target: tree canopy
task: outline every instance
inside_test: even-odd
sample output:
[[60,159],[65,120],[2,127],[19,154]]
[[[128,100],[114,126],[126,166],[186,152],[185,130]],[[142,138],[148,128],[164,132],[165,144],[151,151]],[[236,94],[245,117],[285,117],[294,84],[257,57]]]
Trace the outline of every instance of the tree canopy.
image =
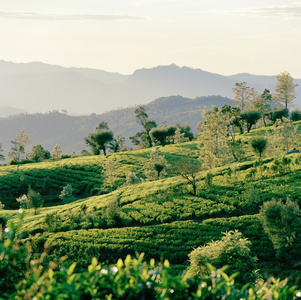
[[276,76],[277,80],[276,87],[275,85],[276,98],[277,100],[285,105],[285,109],[288,109],[288,107],[292,102],[296,96],[296,93],[295,88],[298,84],[294,84],[293,79],[290,74],[289,72],[285,71]]

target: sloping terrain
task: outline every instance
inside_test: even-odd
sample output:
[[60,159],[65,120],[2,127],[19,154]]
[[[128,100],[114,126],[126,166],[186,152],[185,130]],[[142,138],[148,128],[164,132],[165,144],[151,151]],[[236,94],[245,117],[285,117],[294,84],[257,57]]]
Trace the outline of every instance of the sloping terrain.
[[[64,152],[71,153],[74,149],[78,155],[83,150],[88,148],[84,141],[84,137],[95,130],[99,123],[103,121],[107,122],[109,127],[113,130],[115,137],[119,134],[126,138],[125,145],[133,146],[128,138],[134,135],[143,128],[137,123],[135,117],[135,107],[106,112],[100,115],[92,114],[88,116],[72,116],[55,111],[44,114],[22,114],[5,118],[0,118],[0,129],[1,143],[5,154],[9,151],[12,145],[11,141],[24,127],[32,142],[26,148],[27,152],[36,144],[40,144],[50,152],[56,144],[59,144]],[[175,120],[183,124],[189,123],[194,133],[197,123],[203,120],[202,113],[204,106],[210,107],[213,105],[221,107],[226,103],[230,105],[230,99],[219,96],[202,97],[194,99],[184,98],[180,96],[172,96],[174,97],[160,98],[145,106],[147,110],[150,119],[155,119],[158,125],[164,120],[169,124],[174,124]]]
[[[177,270],[184,270],[188,263],[188,254],[197,247],[221,238],[224,232],[237,229],[252,242],[252,254],[258,258],[258,266],[263,277],[270,275],[282,277],[292,275],[291,280],[300,280],[297,265],[301,249],[300,238],[296,238],[293,246],[294,250],[289,261],[283,262],[276,259],[276,252],[262,227],[258,213],[261,205],[265,202],[274,199],[285,200],[288,196],[300,205],[301,188],[299,183],[301,176],[300,154],[288,156],[289,160],[279,166],[273,158],[266,158],[261,166],[254,164],[256,158],[250,154],[244,162],[231,164],[212,170],[212,184],[206,181],[208,171],[201,171],[197,177],[197,195],[193,197],[191,185],[173,170],[172,166],[185,159],[196,162],[198,155],[197,142],[155,147],[160,155],[164,155],[170,166],[168,172],[158,180],[139,183],[125,186],[126,174],[130,171],[135,172],[139,178],[144,178],[143,169],[153,149],[147,149],[109,154],[106,159],[103,155],[97,156],[83,157],[21,165],[18,173],[15,166],[1,166],[0,171],[0,191],[2,202],[9,208],[17,209],[18,203],[14,200],[29,186],[41,193],[45,200],[45,204],[35,216],[31,210],[27,211],[23,226],[27,239],[34,240],[34,251],[41,252],[46,241],[53,244],[48,256],[48,260],[55,260],[64,255],[68,255],[68,262],[76,260],[79,266],[85,266],[90,263],[92,256],[101,261],[113,264],[117,258],[143,251],[147,258],[163,259],[167,257]],[[107,159],[115,160],[118,171],[113,193],[105,184],[102,172],[103,166]],[[66,184],[71,184],[75,192],[73,201],[65,204],[58,197],[61,190]],[[17,216],[17,210],[0,210],[0,216],[12,220]],[[245,139],[257,133],[263,134],[263,130],[253,130]],[[50,182],[46,191],[43,187],[46,176]],[[52,224],[46,221],[47,216],[52,216]]]

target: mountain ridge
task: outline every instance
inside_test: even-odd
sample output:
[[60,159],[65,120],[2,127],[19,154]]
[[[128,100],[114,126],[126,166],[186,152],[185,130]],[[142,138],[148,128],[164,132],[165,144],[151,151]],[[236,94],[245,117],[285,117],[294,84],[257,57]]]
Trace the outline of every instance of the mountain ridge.
[[[88,115],[92,113],[101,114],[122,107],[129,107],[135,105],[144,105],[158,98],[179,95],[189,98],[196,98],[201,96],[218,95],[229,98],[233,96],[232,89],[237,81],[245,81],[260,92],[266,87],[273,91],[276,81],[274,76],[254,75],[245,73],[228,76],[224,76],[199,69],[195,69],[184,66],[180,67],[174,64],[146,69],[138,69],[130,75],[125,75],[87,68],[68,68],[36,62],[26,64],[17,64],[0,60],[0,80],[1,84],[0,95],[0,107],[9,106],[24,110],[29,113],[46,112],[54,110],[65,110],[74,115]],[[301,79],[296,79],[298,96],[294,101],[296,105],[301,105]],[[251,83],[244,79],[251,79]]]
[[[141,125],[137,124],[134,111],[135,106],[98,114],[92,114],[88,116],[72,116],[62,112],[52,111],[45,114],[40,113],[30,114],[21,114],[4,118],[0,118],[0,144],[2,144],[5,156],[11,146],[11,141],[24,127],[31,141],[26,150],[29,151],[34,144],[40,144],[46,149],[51,151],[56,144],[59,144],[64,152],[71,153],[74,149],[78,155],[83,149],[88,149],[84,141],[84,137],[95,130],[99,123],[103,121],[108,123],[109,128],[113,130],[115,137],[119,134],[125,137],[127,146],[133,146],[130,142],[129,137],[142,130]],[[173,125],[176,121],[184,124],[189,123],[193,132],[198,122],[202,121],[202,111],[205,105],[210,107],[213,105],[221,107],[224,103],[231,104],[230,99],[219,96],[210,96],[193,99],[187,98],[180,96],[160,97],[145,106],[150,119],[155,119],[158,125],[163,121]]]

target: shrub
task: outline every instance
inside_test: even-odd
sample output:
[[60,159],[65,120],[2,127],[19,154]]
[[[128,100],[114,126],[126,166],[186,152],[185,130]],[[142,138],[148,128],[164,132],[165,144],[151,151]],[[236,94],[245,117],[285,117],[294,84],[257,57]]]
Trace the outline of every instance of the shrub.
[[225,233],[221,240],[209,243],[192,251],[189,255],[190,265],[187,272],[187,277],[207,276],[210,274],[207,268],[207,264],[211,264],[216,267],[220,268],[225,265],[230,266],[228,270],[231,275],[238,272],[237,280],[242,283],[246,283],[255,280],[255,259],[251,256],[250,251],[251,242],[244,238],[242,238],[242,234],[236,230],[234,231],[230,231]]
[[268,235],[273,244],[275,249],[278,250],[277,255],[280,256],[286,252],[287,252],[290,247],[293,243],[296,238],[297,234],[300,230],[301,224],[301,212],[298,205],[294,202],[289,199],[288,198],[285,204],[279,200],[278,201],[274,200],[264,203],[260,210],[260,214],[263,227],[265,231]]
[[20,207],[21,209],[25,209],[29,208],[29,201],[26,195],[25,194],[20,197],[15,200],[20,203]]
[[66,184],[68,185],[64,187],[61,192],[59,196],[59,198],[65,202],[65,203],[69,202],[73,200],[73,189],[71,185],[70,184]]
[[34,214],[36,214],[38,209],[39,208],[43,206],[44,201],[42,197],[39,193],[35,191],[31,188],[30,187],[27,194],[28,202],[28,207],[34,209]]
[[117,199],[113,200],[114,201],[109,202],[105,208],[105,211],[104,216],[108,226],[113,226],[117,225],[118,226],[122,224],[121,211],[121,209]]
[[51,231],[56,231],[62,224],[61,218],[59,214],[56,213],[58,212],[53,212],[55,213],[46,214],[44,221],[44,222],[46,226],[46,230]]
[[258,138],[253,138],[251,142],[251,145],[254,152],[259,155],[260,159],[262,156],[267,147],[267,139],[266,139],[262,137],[256,137]]
[[213,184],[213,176],[211,172],[209,172],[211,171],[207,172],[205,179],[205,185],[207,188],[211,188]]
[[124,186],[127,186],[135,184],[142,182],[141,181],[134,172],[130,171],[126,174],[126,183],[125,181]]
[[291,112],[290,120],[291,119],[293,121],[297,121],[301,120],[301,111],[297,110],[295,110]]

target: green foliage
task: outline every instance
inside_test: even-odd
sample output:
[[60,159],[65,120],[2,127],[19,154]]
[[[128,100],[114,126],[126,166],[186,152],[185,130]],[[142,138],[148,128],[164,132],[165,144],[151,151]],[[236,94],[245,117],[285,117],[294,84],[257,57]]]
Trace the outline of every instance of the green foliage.
[[47,177],[45,177],[42,188],[42,193],[45,195],[49,193],[51,188],[51,181],[48,175]]
[[262,118],[262,123],[265,125],[263,126],[267,126],[266,121],[266,117],[271,110],[272,95],[269,89],[265,88],[262,94],[253,101],[252,106],[254,109],[260,113]]
[[[195,299],[204,300],[213,297],[217,299],[221,298],[230,300],[241,299],[251,300],[256,299],[264,299],[268,296],[277,296],[278,300],[295,299],[298,290],[294,287],[288,287],[287,282],[273,279],[271,284],[261,282],[255,287],[244,286],[240,287],[235,283],[234,276],[229,276],[224,272],[225,268],[217,269],[208,265],[210,276],[198,278],[194,280],[188,279],[180,275],[171,275],[170,264],[166,259],[164,263],[156,264],[153,258],[148,265],[143,259],[143,253],[133,258],[129,255],[123,260],[119,258],[116,265],[109,267],[100,264],[95,257],[86,270],[76,271],[76,262],[66,267],[58,266],[52,261],[47,268],[43,268],[43,262],[46,253],[45,251],[39,259],[32,259],[27,271],[26,276],[22,273],[17,274],[0,272],[1,283],[0,288],[2,299],[26,299],[30,296],[39,299],[132,299]],[[6,231],[6,243],[0,243],[0,271],[10,263],[16,254],[24,256],[30,252],[24,251],[24,246],[14,247],[18,242],[15,238],[15,231]],[[8,275],[14,276],[15,284],[8,285]]]
[[30,248],[28,244],[24,244],[21,240],[22,236],[17,233],[20,229],[22,221],[24,214],[21,209],[20,212],[19,217],[16,223],[10,222],[8,228],[0,228],[0,299],[11,299],[10,294],[16,291],[16,284],[20,281],[25,277],[27,263],[30,257]]
[[114,185],[117,179],[117,173],[116,166],[117,168],[117,163],[111,159],[107,159],[107,160],[103,168],[103,172],[104,180],[105,184],[106,184],[110,187],[111,191],[112,192]]
[[123,136],[119,135],[118,134],[116,139],[114,138],[111,142],[109,146],[111,151],[115,153],[121,151],[125,150],[127,148],[124,145],[125,138]]
[[293,150],[297,147],[300,136],[298,132],[297,133],[298,128],[297,126],[292,124],[292,122],[285,118],[281,119],[283,120],[277,120],[274,125],[274,129],[272,137],[273,141],[274,149],[274,153],[277,155],[282,152],[283,154],[283,150],[287,153],[289,150]]
[[286,111],[296,96],[296,93],[295,88],[298,84],[294,84],[293,79],[290,74],[289,72],[285,71],[276,76],[277,80],[277,82],[275,88],[276,96],[276,100],[284,104],[285,106]]
[[119,203],[117,199],[112,200],[114,201],[109,202],[105,208],[104,213],[104,217],[109,227],[114,226],[119,226],[122,224],[121,209]]
[[[191,131],[191,127],[187,122],[185,125],[178,122],[175,123],[175,124],[179,133],[183,135],[183,141],[192,141],[194,139],[194,135]],[[180,142],[179,140],[178,142]]]
[[209,171],[208,171],[205,178],[205,187],[210,188],[212,187],[213,181],[213,176],[211,172]]
[[150,147],[152,147],[152,139],[150,133],[151,130],[157,127],[157,123],[153,120],[148,120],[148,114],[146,113],[146,109],[144,106],[140,106],[136,109],[135,110],[135,114],[137,123],[143,126],[143,130],[142,131],[135,134],[135,136],[130,137],[130,139],[135,146]]
[[192,251],[189,255],[190,262],[190,266],[187,272],[187,277],[205,276],[210,274],[207,268],[207,264],[211,264],[218,268],[226,265],[229,266],[228,272],[232,275],[238,272],[237,279],[240,282],[244,284],[254,281],[256,277],[254,273],[256,267],[255,260],[251,255],[250,250],[251,242],[244,238],[242,238],[242,234],[236,230],[234,231],[226,232],[221,240],[209,243]]
[[2,144],[0,144],[0,160],[4,160],[5,158],[4,154],[3,156],[3,151]]
[[278,119],[281,120],[288,117],[288,113],[289,113],[287,109],[275,109],[269,113],[268,112],[268,116],[267,114],[269,120],[274,124]]
[[259,155],[260,159],[261,158],[263,154],[267,147],[267,139],[262,137],[257,137],[259,138],[253,138],[251,141],[251,146],[254,152]]
[[198,147],[200,150],[200,154],[199,159],[204,169],[209,169],[214,168],[223,164],[227,161],[229,152],[228,143],[228,131],[229,119],[225,116],[220,108],[213,107],[212,110],[204,109],[204,115],[205,119],[204,124],[200,123],[198,125],[199,134],[198,135]]
[[60,227],[62,223],[60,215],[56,212],[52,213],[46,214],[44,221],[45,225],[47,231],[52,232],[53,232],[57,231]]
[[37,144],[32,147],[32,150],[30,154],[30,158],[36,162],[45,160],[50,158],[50,152],[44,149],[40,144]]
[[239,108],[241,112],[243,112],[245,108],[249,103],[250,102],[253,89],[248,86],[246,82],[236,82],[234,88],[232,88],[234,95],[233,99],[230,100]]
[[16,201],[20,203],[20,207],[21,209],[25,209],[29,208],[29,201],[26,195],[24,193],[23,195],[16,199]]
[[[136,251],[146,253],[147,260],[154,256],[157,261],[162,257],[167,258],[180,269],[184,269],[187,262],[187,255],[193,248],[221,238],[221,232],[238,229],[252,241],[252,256],[258,256],[260,273],[284,277],[291,275],[298,279],[297,269],[292,264],[297,262],[299,243],[296,239],[292,246],[292,260],[285,264],[275,257],[275,250],[262,228],[257,215],[260,205],[271,199],[285,199],[288,194],[300,205],[300,166],[298,153],[287,157],[291,161],[284,173],[273,172],[272,167],[275,161],[271,158],[262,160],[260,165],[253,161],[254,157],[248,147],[253,136],[264,135],[266,130],[260,129],[240,137],[245,156],[243,162],[216,168],[210,172],[214,181],[214,188],[199,189],[195,197],[188,193],[187,181],[171,168],[167,169],[171,178],[167,178],[165,168],[160,174],[161,180],[149,182],[143,180],[143,168],[149,161],[150,149],[135,150],[128,152],[110,153],[109,158],[116,162],[116,181],[113,188],[120,186],[118,190],[108,194],[109,189],[104,188],[105,182],[101,173],[107,160],[104,156],[88,156],[56,161],[47,161],[21,166],[18,173],[10,166],[0,167],[0,190],[5,208],[16,208],[19,203],[15,201],[21,174],[26,179],[25,190],[30,186],[43,194],[46,206],[40,210],[39,216],[26,216],[25,229],[28,236],[44,231],[48,231],[36,239],[35,250],[40,251],[45,241],[57,243],[50,251],[46,259],[59,261],[60,257],[68,254],[68,264],[77,261],[79,268],[87,266],[94,255],[102,262],[114,263],[118,257],[125,258],[127,253],[134,255]],[[178,145],[170,145],[155,148],[159,156],[163,156],[170,166],[174,166],[178,162],[189,160],[192,165],[197,164],[198,151],[196,142],[189,142]],[[63,187],[70,183],[78,201],[56,207],[60,203],[58,196]],[[55,213],[61,219],[50,221],[58,224],[49,226],[44,223],[45,215]],[[14,220],[15,211],[0,211],[0,217]],[[206,177],[206,172],[198,171],[195,184],[200,185]],[[43,187],[46,176],[50,178],[51,188],[44,194]],[[250,181],[244,179],[249,170],[256,170],[254,180]],[[106,214],[107,206],[117,211],[117,219]],[[122,186],[130,177],[140,184]],[[153,163],[152,170],[155,180],[158,174]],[[112,204],[118,199],[117,206]],[[126,176],[131,171],[131,176]]]
[[272,165],[271,166],[271,171],[276,175],[280,175],[280,176],[291,171],[291,162],[292,162],[290,158],[284,156],[278,159],[275,159]]
[[74,191],[71,185],[72,184],[67,184],[62,190],[59,196],[60,199],[64,201],[64,203],[67,203],[73,200],[74,196],[73,198],[73,193]]
[[174,164],[173,169],[192,186],[193,190],[193,195],[196,195],[197,191],[197,182],[196,178],[198,174],[202,169],[201,163],[197,162],[193,162],[190,160],[185,159],[187,160],[182,159],[184,160],[179,161]]
[[299,110],[295,110],[291,112],[291,113],[290,119],[293,121],[300,121],[301,119],[301,111]]
[[[160,174],[167,174],[165,173],[165,169],[169,167],[169,165],[166,160],[164,155],[159,155],[159,152],[155,149],[150,152],[150,156],[148,161],[147,162],[144,167],[144,173],[148,181],[155,180],[159,178]],[[159,168],[160,172],[159,173],[157,168]]]
[[259,112],[255,111],[248,111],[241,114],[242,119],[245,120],[247,127],[247,132],[249,133],[253,125],[255,125],[260,118],[261,118],[261,114]]
[[23,157],[24,157],[25,151],[25,146],[29,144],[30,142],[30,140],[24,128],[16,135],[15,140],[11,141],[13,145],[11,148],[11,149],[8,154],[9,157],[17,162],[18,166],[17,171],[19,168],[19,164]]
[[111,130],[99,130],[99,129],[95,131],[97,132],[91,133],[87,136],[89,137],[85,137],[85,140],[86,144],[90,146],[93,154],[96,155],[100,154],[101,149],[106,157],[106,150],[107,146],[113,139],[114,134],[113,133]]
[[175,134],[177,127],[172,125],[168,125],[170,126],[158,127],[160,128],[154,128],[150,131],[150,135],[153,141],[154,140],[157,144],[159,141],[160,145],[164,146],[169,143],[171,143],[169,139]]
[[126,181],[124,185],[125,186],[133,185],[134,184],[140,183],[141,181],[134,172],[130,171],[126,174]]
[[51,153],[53,157],[53,158],[58,159],[59,159],[62,153],[62,151],[60,145],[56,144],[54,147],[54,148],[51,152]]
[[281,201],[274,200],[267,202],[265,202],[261,208],[260,213],[261,218],[265,232],[267,233],[273,244],[275,249],[279,250],[278,252],[279,256],[289,250],[292,245],[299,234],[301,229],[301,212],[296,202],[292,201],[288,198],[285,204]]
[[43,206],[44,200],[40,193],[35,191],[30,187],[27,194],[28,204],[28,208],[33,208],[34,210],[34,214],[36,214],[38,209],[39,208]]

